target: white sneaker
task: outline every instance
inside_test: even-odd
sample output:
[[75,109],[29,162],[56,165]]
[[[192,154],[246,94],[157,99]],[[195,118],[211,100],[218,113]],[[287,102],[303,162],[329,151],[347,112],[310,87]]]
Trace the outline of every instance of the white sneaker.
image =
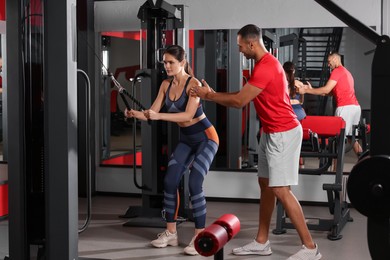
[[167,230],[166,230],[163,232],[158,234],[157,237],[159,237],[155,240],[151,241],[151,243],[154,247],[161,248],[169,246],[167,245],[174,246],[178,246],[178,239],[177,232],[173,234],[172,234]]
[[287,260],[317,260],[321,259],[322,256],[318,250],[318,246],[317,243],[315,249],[309,249],[307,248],[303,245],[301,250],[300,250],[295,254],[289,257]]
[[255,240],[253,240],[253,241],[248,244],[247,244],[242,247],[237,248],[233,249],[232,253],[235,255],[271,255],[272,253],[270,245],[270,243],[268,240],[265,244],[261,244],[259,243]]
[[194,244],[194,242],[196,238],[196,236],[194,236],[187,247],[184,248],[184,253],[188,255],[196,255],[200,254],[196,251]]

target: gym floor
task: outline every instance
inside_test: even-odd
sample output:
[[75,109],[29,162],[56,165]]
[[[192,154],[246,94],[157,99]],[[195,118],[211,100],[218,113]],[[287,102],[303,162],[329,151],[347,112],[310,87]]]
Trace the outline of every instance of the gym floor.
[[[94,197],[92,223],[86,231],[80,235],[79,244],[79,256],[106,259],[128,260],[133,259],[141,260],[145,259],[180,259],[184,258],[197,259],[206,259],[206,257],[198,256],[187,256],[182,253],[183,249],[193,236],[193,222],[184,222],[178,226],[179,242],[179,247],[170,247],[159,249],[150,247],[150,241],[155,238],[157,233],[162,232],[161,228],[126,227],[122,226],[126,219],[119,219],[118,215],[123,214],[129,205],[139,205],[140,199],[117,197]],[[341,233],[344,237],[340,240],[332,241],[327,239],[327,232],[321,231],[312,231],[312,236],[319,247],[324,259],[334,260],[343,259],[365,260],[370,259],[366,238],[366,218],[352,209],[351,215],[355,221],[347,223]],[[252,240],[257,233],[258,203],[237,203],[209,201],[207,224],[210,224],[225,213],[235,214],[241,221],[241,231],[224,247],[224,259],[253,259],[259,256],[235,256],[231,254],[231,250]],[[296,230],[287,230],[287,234],[275,235],[271,232],[270,239],[273,252],[272,256],[264,256],[260,258],[265,260],[278,259],[285,259],[300,249],[300,243]],[[326,207],[315,206],[304,206],[305,215],[326,218],[330,216]],[[275,216],[271,225],[275,228]]]
[[[180,259],[184,258],[197,259],[206,259],[206,257],[198,256],[187,256],[182,253],[183,249],[190,240],[193,234],[193,222],[184,222],[178,226],[179,242],[179,247],[171,247],[159,249],[150,247],[149,242],[156,237],[156,234],[164,230],[160,228],[126,227],[122,226],[127,220],[118,217],[130,206],[140,205],[141,201],[137,198],[102,196],[93,197],[92,220],[87,230],[81,233],[79,240],[79,256],[101,259],[129,260],[134,259],[140,260],[145,259]],[[351,215],[354,221],[347,223],[341,233],[344,237],[340,240],[332,241],[327,239],[327,233],[323,231],[311,231],[312,236],[318,245],[324,259],[332,260],[343,259],[365,260],[370,259],[366,237],[366,218],[351,208]],[[257,234],[258,203],[236,203],[209,201],[207,224],[210,224],[225,213],[232,213],[240,219],[241,225],[241,231],[224,247],[224,259],[254,259],[259,256],[235,256],[231,254],[231,250],[248,242]],[[272,256],[264,256],[260,259],[268,260],[285,259],[300,248],[300,242],[295,230],[288,229],[286,234],[278,235],[270,234],[270,239],[273,252]],[[8,254],[8,221],[4,220],[0,222],[0,260]],[[316,206],[302,206],[306,216],[326,218],[330,216],[326,207]],[[80,211],[84,210],[85,202],[80,200]],[[85,219],[85,214],[80,214],[80,220]],[[271,225],[275,228],[275,216]],[[79,221],[81,226],[84,221]]]
[[[128,220],[118,217],[125,213],[129,206],[136,206],[141,205],[141,199],[136,197],[102,196],[94,196],[92,202],[92,219],[90,225],[79,237],[79,256],[85,258],[122,260],[163,259],[204,259],[208,257],[196,256],[185,256],[182,251],[192,238],[194,224],[190,222],[183,222],[178,226],[179,246],[159,249],[151,247],[149,243],[156,237],[157,233],[162,232],[163,228],[137,227],[127,227],[122,225]],[[352,208],[351,215],[353,222],[348,222],[341,232],[343,238],[336,241],[327,240],[327,231],[311,231],[312,236],[319,247],[324,259],[332,260],[343,259],[365,260],[371,259],[366,239],[366,218]],[[241,221],[241,230],[224,248],[224,259],[255,259],[259,256],[236,256],[231,254],[232,249],[244,245],[255,237],[257,231],[258,205],[257,201],[243,202],[229,202],[208,200],[207,226],[212,223],[223,214],[230,213],[236,215]],[[261,259],[268,260],[275,259],[285,259],[300,249],[300,240],[295,230],[288,228],[287,233],[280,235],[275,235],[270,232],[270,238],[273,254],[269,256],[262,256]],[[8,254],[8,220],[0,220],[0,256],[1,260]],[[324,206],[310,206],[304,205],[303,209],[306,217],[325,218],[331,218],[328,208]],[[80,226],[84,223],[86,208],[86,200],[81,198],[79,202],[79,212]],[[344,170],[347,171],[355,160],[352,155],[347,157]],[[275,228],[276,213],[271,224],[271,228]]]
[[[199,259],[206,259],[206,257],[198,256],[187,256],[182,253],[183,249],[190,240],[193,234],[193,222],[184,222],[178,226],[179,246],[159,249],[150,247],[149,242],[156,237],[156,234],[164,230],[160,228],[128,227],[122,225],[128,220],[117,217],[125,212],[129,206],[139,205],[142,201],[138,198],[104,196],[93,197],[92,220],[87,230],[80,234],[79,243],[79,256],[88,258],[122,260],[141,259],[180,259],[184,258]],[[327,232],[321,231],[311,231],[312,236],[318,245],[324,259],[334,260],[343,259],[365,260],[370,259],[366,237],[366,218],[351,208],[351,215],[354,221],[347,223],[341,233],[344,237],[340,240],[332,241],[327,239]],[[222,215],[228,213],[235,214],[241,221],[241,230],[224,248],[224,259],[253,259],[259,256],[235,256],[231,254],[231,250],[252,240],[256,234],[257,228],[258,206],[255,202],[251,203],[225,202],[209,201],[207,224],[209,225]],[[285,259],[300,248],[300,242],[295,230],[289,229],[286,234],[275,235],[270,232],[270,239],[273,252],[272,256],[262,256],[263,260],[280,259]],[[0,222],[0,260],[8,254],[8,221],[4,220]],[[331,216],[326,207],[318,206],[303,206],[304,212],[307,217],[316,217],[327,218]],[[85,212],[85,200],[80,199],[80,212]],[[80,220],[85,219],[85,214],[80,213]],[[275,228],[275,215],[271,226]],[[80,221],[81,226],[84,221]]]

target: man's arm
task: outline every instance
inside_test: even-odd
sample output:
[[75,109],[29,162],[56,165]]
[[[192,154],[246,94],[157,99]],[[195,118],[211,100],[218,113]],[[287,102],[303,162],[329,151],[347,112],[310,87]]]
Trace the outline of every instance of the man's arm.
[[305,94],[322,95],[328,95],[333,89],[336,86],[337,82],[337,81],[332,80],[328,80],[326,84],[322,87],[317,88],[305,87],[298,87],[298,92],[301,94]]
[[240,91],[232,93],[226,92],[216,92],[209,86],[205,80],[202,80],[204,87],[198,86],[192,88],[191,93],[198,96],[202,99],[214,102],[227,107],[242,108],[257,96],[261,93],[262,89],[256,87],[248,83],[247,82]]

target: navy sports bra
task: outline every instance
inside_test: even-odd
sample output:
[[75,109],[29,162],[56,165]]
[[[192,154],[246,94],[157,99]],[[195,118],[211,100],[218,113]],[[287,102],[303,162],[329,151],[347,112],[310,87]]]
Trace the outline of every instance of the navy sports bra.
[[[170,100],[169,95],[169,93],[173,80],[170,83],[167,90],[165,100],[165,104],[166,108],[169,113],[173,113],[184,112],[186,108],[188,102],[188,98],[189,98],[186,91],[188,85],[191,79],[191,77],[189,77],[186,82],[182,93],[180,97],[175,101]],[[200,103],[195,114],[193,118],[196,118],[203,114],[203,110],[202,105]]]

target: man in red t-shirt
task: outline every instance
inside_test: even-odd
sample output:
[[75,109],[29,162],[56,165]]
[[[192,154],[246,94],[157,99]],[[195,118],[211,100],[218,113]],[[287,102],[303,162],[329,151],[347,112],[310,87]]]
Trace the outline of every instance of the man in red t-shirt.
[[241,108],[253,101],[263,129],[260,139],[258,163],[258,180],[261,196],[259,215],[259,224],[256,238],[245,246],[233,249],[233,255],[272,255],[269,239],[269,229],[276,198],[281,202],[298,233],[303,244],[302,249],[288,259],[303,259],[314,260],[321,259],[321,255],[318,250],[318,246],[314,243],[305,221],[301,206],[291,190],[289,185],[298,185],[299,158],[302,141],[302,128],[294,112],[290,103],[286,78],[283,68],[278,60],[267,51],[262,40],[261,29],[254,25],[249,24],[239,30],[237,40],[240,52],[248,59],[254,59],[255,65],[250,79],[241,90],[235,93],[223,93],[213,91],[203,79],[203,87],[195,87],[191,90],[193,95],[197,95],[203,99],[215,102],[221,105],[230,107]]
[[[351,74],[342,64],[340,54],[336,53],[331,53],[328,57],[328,65],[332,71],[329,79],[324,86],[317,88],[312,88],[310,84],[303,86],[298,86],[298,90],[300,94],[327,95],[331,93],[336,101],[336,107],[335,116],[339,116],[343,118],[346,123],[346,136],[352,136],[352,125],[359,125],[361,114],[361,108],[355,95],[354,84],[354,80]],[[360,144],[356,141],[353,145],[354,154],[360,155],[362,151]],[[350,138],[347,139],[351,142]]]

